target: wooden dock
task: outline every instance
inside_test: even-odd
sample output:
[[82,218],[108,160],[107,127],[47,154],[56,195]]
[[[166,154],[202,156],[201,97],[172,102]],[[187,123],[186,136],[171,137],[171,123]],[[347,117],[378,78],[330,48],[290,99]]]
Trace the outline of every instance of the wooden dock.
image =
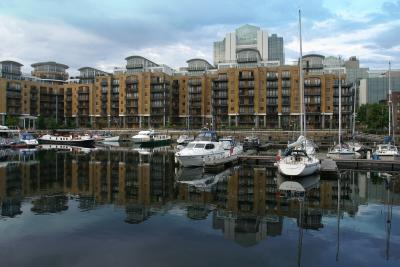
[[[345,159],[340,160],[322,159],[321,162],[321,172],[335,172],[339,169],[369,170],[388,171],[400,171],[400,161],[378,160],[357,159],[343,160]],[[243,155],[239,157],[239,163],[244,164],[256,165],[260,165],[268,167],[273,167],[276,160],[275,156],[269,155]]]

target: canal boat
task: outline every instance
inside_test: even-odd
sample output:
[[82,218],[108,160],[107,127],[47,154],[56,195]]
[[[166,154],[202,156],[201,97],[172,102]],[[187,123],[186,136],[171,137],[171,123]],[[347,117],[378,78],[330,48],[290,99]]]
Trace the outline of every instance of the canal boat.
[[[300,118],[301,134],[296,142],[289,144],[282,158],[278,154],[276,165],[280,173],[285,176],[296,177],[302,177],[316,173],[320,168],[320,160],[315,155],[315,150],[311,145],[314,143],[306,138],[307,129],[306,131],[306,113],[304,103],[304,77],[302,59],[301,21],[301,15],[299,11],[299,22],[300,44],[300,50],[299,71],[300,75],[299,90],[301,92],[300,103],[301,101],[300,109],[301,107]],[[310,154],[307,153],[308,150]]]
[[388,73],[389,77],[389,83],[388,106],[389,110],[388,131],[388,137],[385,138],[387,142],[383,144],[378,145],[372,156],[377,159],[390,160],[399,160],[400,158],[400,154],[397,147],[394,143],[394,132],[395,130],[393,126],[392,128],[392,121],[393,111],[392,102],[391,97],[392,99],[391,78],[391,64],[389,61],[389,69]]
[[76,135],[62,136],[46,134],[38,138],[39,143],[42,144],[66,145],[72,146],[89,147],[93,146],[95,141],[95,139],[88,135]]

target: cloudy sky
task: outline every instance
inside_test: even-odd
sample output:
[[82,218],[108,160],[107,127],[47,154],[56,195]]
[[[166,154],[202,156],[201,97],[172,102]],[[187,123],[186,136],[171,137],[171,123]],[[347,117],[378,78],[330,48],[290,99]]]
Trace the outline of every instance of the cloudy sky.
[[185,0],[119,0],[107,1],[85,0],[3,0],[0,3],[0,60],[10,59],[24,63],[24,71],[30,71],[30,63],[52,60],[69,65],[73,75],[79,67],[90,66],[109,71],[116,67],[124,67],[125,57],[136,54],[141,55],[161,64],[166,64],[176,68],[185,65],[187,59],[198,57],[204,58],[212,62],[212,42],[223,38],[225,34],[246,23],[259,26],[271,33],[276,33],[284,37],[286,58],[288,64],[298,57],[298,8],[302,8],[304,53],[316,53],[347,57],[354,55],[360,58],[362,65],[375,69],[387,69],[387,61],[391,59],[393,68],[400,68],[400,0],[297,0],[293,1],[271,0],[258,1],[254,0],[203,0],[199,1]]

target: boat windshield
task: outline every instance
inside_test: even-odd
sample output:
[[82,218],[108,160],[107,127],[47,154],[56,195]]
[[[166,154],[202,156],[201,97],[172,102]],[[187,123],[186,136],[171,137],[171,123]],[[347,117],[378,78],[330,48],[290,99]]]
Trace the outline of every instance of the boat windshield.
[[217,139],[217,133],[214,131],[201,131],[196,138],[196,140],[203,141],[216,141]]
[[190,143],[185,147],[188,148],[194,148],[195,144],[194,143]]
[[22,140],[32,140],[35,138],[30,134],[22,134]]

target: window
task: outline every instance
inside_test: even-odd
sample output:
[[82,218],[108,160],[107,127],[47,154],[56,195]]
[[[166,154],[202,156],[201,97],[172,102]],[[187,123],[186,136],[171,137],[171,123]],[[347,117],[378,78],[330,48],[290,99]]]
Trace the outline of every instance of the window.
[[215,145],[214,147],[214,144],[206,144],[205,149],[214,149]]
[[204,144],[196,144],[194,148],[204,148]]

